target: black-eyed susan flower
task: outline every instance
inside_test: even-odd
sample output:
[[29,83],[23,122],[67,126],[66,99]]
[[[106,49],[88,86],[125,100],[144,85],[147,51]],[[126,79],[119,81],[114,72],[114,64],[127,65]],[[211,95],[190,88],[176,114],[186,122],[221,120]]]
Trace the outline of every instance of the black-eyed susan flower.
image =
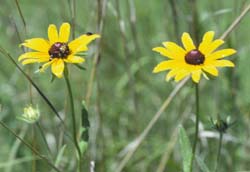
[[76,54],[89,50],[88,49],[87,45],[93,40],[100,37],[98,34],[90,34],[90,33],[82,35],[73,41],[69,42],[70,30],[70,23],[63,23],[60,28],[59,33],[58,32],[56,26],[52,24],[48,26],[48,40],[41,38],[34,38],[26,40],[21,45],[29,48],[36,51],[34,52],[28,52],[21,55],[18,59],[20,62],[22,59],[22,64],[24,65],[32,63],[45,63],[41,66],[40,71],[44,71],[47,67],[51,65],[51,70],[53,74],[59,78],[63,77],[64,66],[65,68],[65,63],[82,63],[86,60]]
[[229,48],[230,49],[224,49],[216,51],[216,49],[224,43],[224,41],[220,39],[213,40],[214,36],[214,31],[209,31],[204,34],[202,41],[199,46],[195,46],[189,34],[185,32],[182,35],[182,42],[184,49],[173,42],[163,42],[164,47],[156,47],[152,50],[160,53],[160,54],[169,58],[169,60],[164,61],[160,63],[154,68],[153,72],[156,73],[167,70],[170,70],[166,77],[167,81],[173,78],[177,82],[183,79],[188,76],[191,76],[193,81],[197,84],[200,80],[201,73],[206,78],[206,73],[210,74],[214,76],[218,76],[218,71],[217,67],[234,67],[234,65],[231,61],[222,59],[223,58],[231,55],[237,52],[233,49]]

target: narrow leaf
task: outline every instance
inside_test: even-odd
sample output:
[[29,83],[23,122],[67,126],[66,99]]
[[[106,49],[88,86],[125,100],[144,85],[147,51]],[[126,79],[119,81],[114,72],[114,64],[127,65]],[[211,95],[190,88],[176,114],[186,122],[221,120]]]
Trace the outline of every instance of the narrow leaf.
[[180,125],[179,132],[179,141],[180,145],[181,153],[183,160],[183,168],[184,172],[189,172],[191,171],[192,155],[192,149],[187,135],[185,129],[181,126]]
[[197,163],[200,168],[202,172],[210,172],[210,171],[204,162],[200,157],[196,155],[196,159]]

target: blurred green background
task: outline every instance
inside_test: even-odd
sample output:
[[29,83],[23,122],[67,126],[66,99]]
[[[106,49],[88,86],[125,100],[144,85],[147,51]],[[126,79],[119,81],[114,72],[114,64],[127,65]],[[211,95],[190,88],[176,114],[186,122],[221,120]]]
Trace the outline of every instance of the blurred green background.
[[[87,100],[88,105],[90,124],[90,140],[85,162],[87,172],[91,161],[95,161],[96,172],[106,172],[115,171],[120,162],[129,149],[133,142],[145,128],[168,96],[177,84],[173,81],[169,82],[164,81],[166,71],[156,75],[152,73],[154,66],[165,58],[152,51],[153,47],[160,46],[161,42],[169,40],[180,43],[180,36],[184,31],[190,32],[192,36],[198,35],[200,40],[205,31],[214,30],[218,39],[233,21],[250,2],[246,0],[231,0],[211,1],[201,0],[196,2],[189,0],[96,0],[76,0],[76,22],[75,33],[76,37],[87,32],[100,33],[102,38],[93,42],[86,56],[85,71],[80,70],[74,66],[70,67],[70,76],[76,103],[76,111],[80,120],[81,100]],[[237,50],[237,54],[229,58],[237,65],[234,69],[223,68],[218,78],[212,78],[208,81],[202,78],[200,86],[201,126],[201,137],[197,152],[212,171],[214,167],[218,141],[215,130],[211,127],[210,118],[216,118],[217,113],[224,119],[229,116],[237,123],[227,132],[224,138],[222,150],[222,159],[219,172],[237,172],[250,170],[250,124],[250,98],[249,94],[250,80],[249,53],[250,55],[249,13],[226,39],[225,47],[231,47]],[[155,171],[159,168],[163,155],[170,156],[164,163],[165,171],[172,172],[182,171],[182,158],[180,154],[176,129],[181,122],[191,139],[194,133],[195,103],[194,86],[190,80],[174,99],[158,121],[125,167],[123,171],[132,172],[145,171],[150,172]],[[65,0],[18,0],[26,24],[25,28],[14,0],[0,0],[0,45],[17,59],[22,52],[19,44],[28,38],[39,37],[47,38],[47,29],[49,24],[55,24],[59,27],[64,22],[72,22],[72,2]],[[15,118],[23,113],[23,108],[30,103],[30,85],[24,77],[8,59],[1,54],[0,73],[0,119],[28,142],[32,144],[44,155],[49,155],[37,126],[28,124]],[[0,172],[19,172],[36,170],[42,172],[50,169],[42,160],[35,161],[32,152],[19,142],[16,138],[3,128],[0,128]],[[43,130],[52,152],[50,158],[54,160],[63,144],[68,144],[59,167],[65,172],[73,171],[75,166],[73,144],[63,135],[64,131],[60,129],[58,120],[36,91],[32,88],[32,102],[39,107],[41,114],[39,122]],[[71,116],[68,112],[69,106],[66,87],[63,79],[57,79],[51,82],[50,68],[44,73],[34,73],[40,65],[35,64],[22,67],[39,86],[46,96],[51,100],[71,131]],[[95,76],[90,92],[88,87],[94,66],[93,57],[98,57]],[[194,25],[193,18],[193,11],[196,10],[198,22]],[[86,99],[87,93],[91,93],[90,99]],[[196,166],[195,171],[201,171]]]

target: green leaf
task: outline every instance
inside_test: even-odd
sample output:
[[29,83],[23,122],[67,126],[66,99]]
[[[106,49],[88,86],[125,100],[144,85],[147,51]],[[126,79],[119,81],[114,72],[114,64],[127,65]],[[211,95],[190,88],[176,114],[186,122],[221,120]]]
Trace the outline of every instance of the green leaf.
[[61,161],[63,157],[64,152],[66,147],[66,145],[63,145],[61,149],[60,149],[58,154],[56,158],[55,165],[57,168],[59,165],[59,164]]
[[84,141],[80,141],[79,144],[80,149],[82,154],[86,151],[88,147],[88,143]]
[[81,70],[86,70],[86,68],[78,64],[74,64],[75,66]]
[[179,132],[179,140],[181,152],[183,160],[183,168],[184,172],[189,172],[191,171],[192,155],[192,149],[190,143],[190,142],[186,133],[185,129],[181,126],[180,125]]
[[210,171],[204,162],[200,157],[196,155],[196,159],[197,163],[200,168],[202,172],[210,172]]
[[82,117],[82,127],[80,127],[85,129],[82,131],[82,135],[81,135],[83,140],[86,142],[88,142],[89,138],[89,135],[88,130],[90,126],[90,123],[88,117],[88,113],[87,109],[85,105],[85,103],[83,100],[82,105],[81,115]]

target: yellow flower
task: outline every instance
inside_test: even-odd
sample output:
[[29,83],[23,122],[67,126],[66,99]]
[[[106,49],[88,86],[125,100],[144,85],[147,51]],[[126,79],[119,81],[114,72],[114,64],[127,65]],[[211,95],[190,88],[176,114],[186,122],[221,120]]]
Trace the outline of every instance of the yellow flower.
[[31,49],[36,51],[34,52],[28,52],[21,55],[18,59],[19,61],[23,60],[22,63],[24,65],[32,63],[37,63],[46,62],[41,66],[40,71],[44,71],[47,67],[51,65],[51,69],[53,74],[59,78],[63,76],[64,67],[65,63],[81,63],[85,61],[85,59],[78,56],[77,57],[77,53],[87,51],[88,49],[87,45],[93,40],[100,37],[98,34],[92,34],[90,33],[82,35],[73,41],[69,42],[70,30],[70,23],[63,23],[60,28],[59,35],[55,25],[51,24],[48,28],[48,40],[41,38],[36,38],[25,40],[25,42],[20,44]]
[[196,83],[199,83],[201,74],[203,74],[206,78],[206,72],[214,76],[218,76],[218,71],[216,67],[234,67],[234,65],[231,61],[227,60],[223,60],[224,57],[229,56],[237,52],[233,49],[225,49],[214,51],[225,42],[220,39],[213,40],[214,36],[214,31],[209,31],[204,34],[202,41],[198,47],[195,46],[189,34],[185,32],[182,35],[182,42],[184,49],[173,42],[163,42],[164,47],[156,47],[152,50],[160,53],[160,54],[169,58],[169,60],[164,61],[160,63],[154,68],[153,72],[156,73],[167,70],[171,70],[166,76],[167,81],[174,77],[175,81],[177,82],[183,79],[188,76],[191,76],[193,81]]

